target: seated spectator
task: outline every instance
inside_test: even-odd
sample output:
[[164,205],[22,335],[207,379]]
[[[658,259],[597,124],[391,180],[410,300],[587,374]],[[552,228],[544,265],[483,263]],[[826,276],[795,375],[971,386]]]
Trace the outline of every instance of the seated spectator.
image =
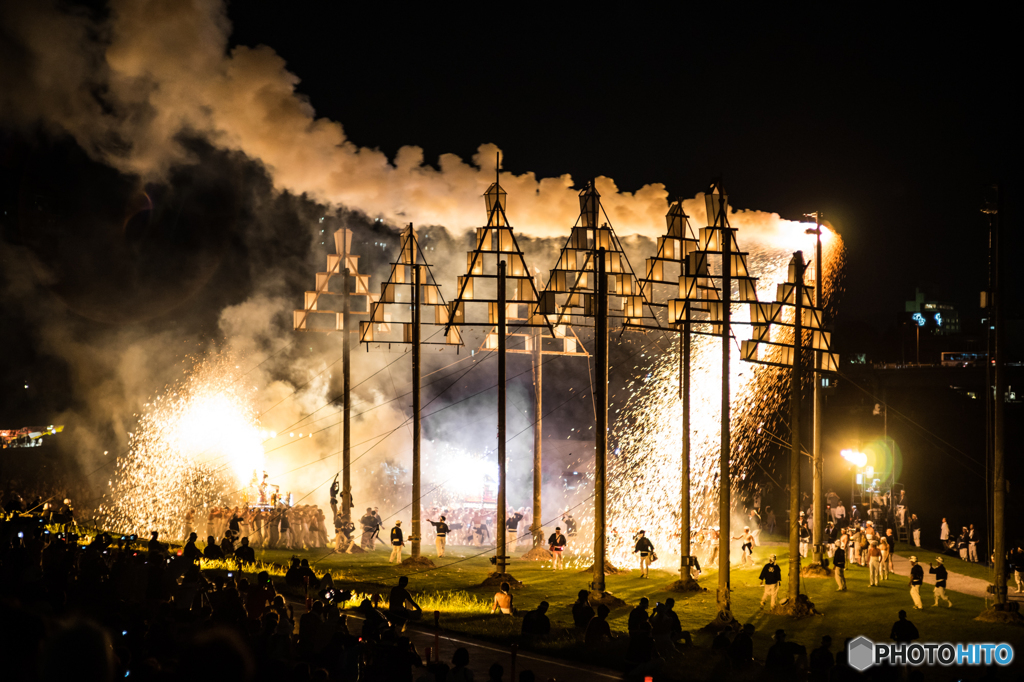
[[530,611],[524,615],[521,634],[525,637],[540,637],[550,635],[550,620],[546,615],[549,605],[547,601],[541,601],[536,610]]
[[804,647],[795,643],[786,641],[786,634],[784,630],[780,629],[775,632],[775,643],[768,650],[765,663],[765,672],[786,675],[794,675],[798,668],[803,668],[806,651]]
[[241,540],[241,545],[234,553],[235,557],[239,562],[241,564],[255,564],[255,557],[254,550],[249,545],[249,538],[244,536]]
[[203,551],[203,557],[208,560],[224,560],[224,553],[216,543],[213,536],[208,536],[207,544]]
[[598,648],[603,644],[611,641],[611,634],[610,627],[607,621],[610,610],[606,605],[602,604],[598,606],[596,617],[592,618],[586,629],[584,641],[587,648],[595,649]]
[[158,541],[158,532],[154,530],[151,534],[151,538],[148,544],[148,549],[149,555],[153,557],[158,556],[165,555],[167,550],[167,545]]
[[492,605],[491,614],[495,613],[499,608],[502,614],[510,615],[514,615],[513,597],[510,591],[510,585],[506,582],[502,582],[499,590],[495,595]]
[[593,607],[589,603],[589,592],[586,590],[579,590],[577,601],[572,605],[572,614],[575,627],[579,630],[585,631],[588,624],[595,614]]
[[452,659],[452,667],[447,676],[447,682],[474,682],[474,677],[472,672],[468,668],[470,660],[469,654],[466,648],[461,647],[455,650]]
[[230,532],[225,534],[220,544],[220,548],[225,558],[233,556],[235,551],[234,543],[232,534]]
[[413,599],[407,589],[409,581],[408,576],[401,576],[398,585],[391,590],[388,603],[388,614],[391,621],[398,627],[404,630],[405,624],[410,620],[421,620],[423,611]]
[[390,623],[383,613],[373,607],[369,600],[364,599],[359,605],[358,610],[364,619],[362,634],[362,638],[372,641],[377,641],[383,632],[391,627]]

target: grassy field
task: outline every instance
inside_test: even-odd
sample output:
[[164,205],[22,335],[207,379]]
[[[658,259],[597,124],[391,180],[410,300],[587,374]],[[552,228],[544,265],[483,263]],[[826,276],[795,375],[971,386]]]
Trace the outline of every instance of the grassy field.
[[[832,636],[837,651],[845,638],[864,635],[875,641],[886,641],[898,610],[905,609],[920,631],[922,641],[1008,641],[1017,646],[1024,646],[1024,629],[1009,629],[973,620],[985,607],[982,599],[950,592],[954,608],[932,608],[932,587],[923,587],[924,611],[913,611],[906,578],[893,576],[880,587],[869,587],[867,568],[854,567],[847,571],[848,592],[838,593],[833,579],[804,580],[801,590],[823,615],[796,620],[764,612],[758,605],[762,592],[758,579],[762,558],[756,568],[734,568],[731,575],[734,614],[742,623],[751,623],[756,627],[755,656],[763,660],[776,628],[786,629],[790,639],[813,649],[825,633]],[[362,555],[341,555],[315,551],[303,554],[318,571],[330,570],[342,585],[363,593],[386,593],[401,575],[409,575],[412,593],[424,594],[426,610],[440,609],[443,628],[497,642],[512,642],[518,637],[521,619],[487,614],[494,589],[479,586],[492,568],[485,556],[473,557],[479,548],[453,547],[445,558],[437,561],[430,550],[426,555],[437,563],[437,569],[410,569],[388,564],[386,549]],[[591,574],[577,570],[552,571],[546,564],[514,560],[508,571],[525,585],[515,592],[516,606],[523,610],[533,609],[542,599],[552,604],[548,614],[557,636],[532,648],[546,653],[608,665],[621,660],[624,641],[597,655],[585,652],[573,633],[570,606],[579,590],[587,587]],[[683,628],[693,632],[695,645],[710,646],[710,636],[698,633],[716,614],[715,592],[717,572],[706,571],[700,581],[709,591],[679,595],[666,591],[677,575],[666,570],[652,570],[650,580],[640,579],[635,571],[607,577],[607,589],[630,605],[613,611],[610,621],[613,629],[624,633],[629,610],[644,595],[654,603],[673,596]],[[281,550],[256,551],[260,560],[285,564],[293,553]],[[784,593],[788,576],[785,547],[773,547],[783,568],[784,580],[780,593]],[[760,547],[757,556],[764,557],[769,549]]]

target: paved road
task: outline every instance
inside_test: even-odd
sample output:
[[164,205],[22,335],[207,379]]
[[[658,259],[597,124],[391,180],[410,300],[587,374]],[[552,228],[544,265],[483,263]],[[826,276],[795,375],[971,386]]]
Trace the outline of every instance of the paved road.
[[[452,656],[457,648],[465,647],[470,653],[470,668],[477,680],[487,680],[489,667],[497,661],[504,667],[504,679],[515,681],[522,670],[532,670],[539,681],[556,680],[560,682],[581,682],[592,680],[599,682],[618,681],[623,679],[622,673],[572,662],[562,661],[530,652],[521,651],[516,654],[515,677],[511,677],[512,665],[512,655],[509,647],[470,639],[458,634],[441,632],[436,638],[433,630],[411,626],[403,633],[412,641],[420,655],[424,657],[426,647],[438,647],[439,653],[437,660],[450,664]],[[350,633],[358,634],[362,626],[363,618],[350,612],[348,616]],[[305,611],[305,603],[300,600],[290,600],[295,612],[296,629],[301,616]]]
[[[958,592],[982,599],[992,599],[987,590],[990,583],[984,580],[948,571],[947,590],[954,592]],[[910,559],[897,555],[893,555],[895,574],[909,577],[910,571]],[[935,585],[935,576],[928,573],[927,561],[920,562],[925,569],[924,579],[926,584]],[[1011,600],[1024,602],[1024,594],[1016,593],[1015,588],[1010,586],[1008,595]],[[923,595],[922,600],[927,601]],[[915,555],[919,557],[923,555]]]

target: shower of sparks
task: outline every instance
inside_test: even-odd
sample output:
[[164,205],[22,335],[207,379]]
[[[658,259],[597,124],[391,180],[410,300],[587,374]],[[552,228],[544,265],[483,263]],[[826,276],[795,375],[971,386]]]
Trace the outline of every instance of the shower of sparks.
[[262,474],[264,463],[263,441],[270,435],[260,429],[255,403],[255,389],[247,384],[233,361],[219,355],[199,363],[190,374],[145,405],[134,432],[129,435],[129,452],[118,461],[114,478],[110,483],[110,503],[100,510],[110,529],[139,534],[155,530],[175,538],[179,535],[185,513],[191,510],[201,513],[205,506],[244,503],[244,494],[256,472]]
[[430,485],[434,488],[431,496],[435,505],[443,508],[462,504],[477,505],[489,500],[493,502],[497,490],[498,468],[494,452],[470,452],[453,445],[446,444],[424,457],[424,466],[428,473],[428,479],[435,482]]
[[[628,384],[629,395],[615,424],[610,455],[608,557],[614,565],[632,565],[634,533],[641,528],[655,543],[667,569],[679,558],[680,548],[682,402],[680,398],[679,351],[677,342],[668,351],[650,357],[649,363],[634,370],[635,379]],[[750,336],[750,326],[736,323],[730,361],[731,446],[730,481],[733,497],[732,527],[734,536],[743,527],[745,514],[740,493],[749,489],[770,443],[789,439],[789,430],[780,429],[780,413],[789,400],[789,370],[741,361],[739,343]],[[692,551],[703,562],[709,547],[701,544],[701,533],[719,524],[719,465],[721,422],[721,338],[694,334],[691,349],[690,482]],[[740,247],[749,250],[749,267],[758,280],[758,296],[761,301],[774,301],[777,283],[785,281],[792,252],[780,247],[743,243],[743,232],[739,232]],[[843,258],[843,246],[837,234],[823,228],[823,298],[827,308],[835,299]],[[749,321],[748,305],[732,305],[734,321],[738,323]],[[784,343],[787,334],[783,328],[773,327],[771,340]],[[805,281],[814,284],[813,258]],[[803,253],[814,254],[809,237]],[[802,234],[805,224],[793,224]]]

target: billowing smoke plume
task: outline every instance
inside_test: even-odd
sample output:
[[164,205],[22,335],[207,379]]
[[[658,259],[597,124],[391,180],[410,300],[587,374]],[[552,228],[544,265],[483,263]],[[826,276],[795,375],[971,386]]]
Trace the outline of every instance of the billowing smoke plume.
[[[48,422],[66,418],[77,425],[73,449],[102,478],[104,453],[125,442],[136,412],[155,392],[179,379],[191,360],[215,346],[247,359],[245,378],[259,388],[264,427],[280,433],[267,447],[269,468],[297,492],[324,490],[337,466],[340,375],[337,338],[291,333],[290,313],[323,265],[323,243],[341,223],[368,235],[377,216],[387,223],[437,226],[436,274],[448,293],[464,266],[465,231],[484,222],[482,193],[493,179],[497,147],[484,143],[470,161],[446,153],[430,166],[419,147],[404,147],[392,158],[349,142],[340,123],[316,117],[312,104],[296,92],[297,79],[269,46],[227,48],[231,28],[223,1],[176,2],[113,0],[103,16],[70,11],[54,2],[8,3],[0,11],[0,127],[57,147],[45,165],[21,169],[18,240],[1,244],[4,299],[19,302],[15,323],[38,356],[51,356],[66,364],[71,397]],[[394,358],[360,354],[353,364],[354,381],[375,377],[355,390],[354,477],[357,503],[406,477],[397,455],[408,450],[408,408],[405,364],[383,369]],[[509,194],[508,211],[532,266],[544,273],[578,215],[577,185],[569,175],[549,179],[503,172],[500,181]],[[610,222],[626,240],[630,258],[653,251],[652,238],[662,233],[669,195],[663,184],[651,183],[633,193],[620,192],[611,178],[596,178]],[[739,211],[730,218],[746,240],[763,240],[784,251],[808,246],[802,225],[759,211]],[[439,449],[494,410],[479,402],[426,421],[425,434]],[[388,250],[363,255],[375,289],[396,244],[391,234]],[[494,382],[489,368],[460,383],[469,394]],[[566,406],[586,416],[591,409],[585,385],[577,388],[583,399]],[[704,223],[700,197],[684,204],[697,226]],[[454,359],[435,356],[424,371],[436,371]],[[531,449],[527,430],[514,446]],[[341,222],[320,221],[338,212]]]
[[[396,223],[443,225],[456,232],[481,223],[480,195],[493,180],[497,146],[483,143],[469,162],[449,153],[438,158],[437,169],[425,164],[421,147],[403,146],[392,160],[379,151],[358,147],[347,140],[342,124],[315,116],[313,106],[294,90],[300,80],[268,46],[227,48],[231,26],[220,0],[193,0],[189,2],[140,2],[112,0],[109,19],[96,24],[80,16],[56,13],[48,3],[25,3],[8,9],[7,24],[14,27],[15,53],[22,68],[6,69],[3,108],[6,118],[27,123],[41,122],[73,136],[93,157],[145,180],[163,177],[173,165],[195,160],[182,137],[201,136],[218,147],[239,151],[265,165],[278,189],[307,195],[322,203],[345,206]],[[539,179],[532,173],[503,174],[500,181],[510,195],[510,208],[517,230],[537,236],[562,236],[578,215],[577,190],[570,175]],[[640,233],[652,237],[661,232],[669,194],[663,184],[651,183],[632,193],[619,191],[611,178],[596,179],[611,223],[622,234]],[[773,230],[781,228],[779,217],[756,212],[733,219],[738,227],[759,226]],[[703,206],[696,201],[686,207],[693,216],[702,216]]]

